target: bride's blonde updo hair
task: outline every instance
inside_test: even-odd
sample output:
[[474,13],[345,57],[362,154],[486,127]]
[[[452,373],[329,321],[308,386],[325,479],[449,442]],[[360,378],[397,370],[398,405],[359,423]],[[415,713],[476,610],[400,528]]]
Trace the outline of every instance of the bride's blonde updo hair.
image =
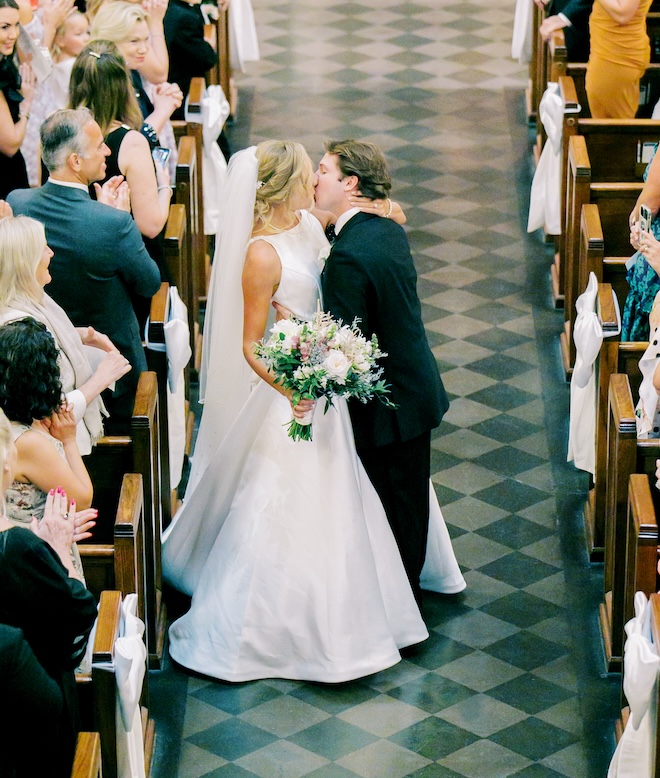
[[255,214],[255,222],[261,229],[270,225],[273,207],[288,203],[297,190],[302,189],[313,171],[310,159],[302,144],[291,141],[268,140],[257,145],[255,153],[258,161],[258,180],[254,210]]

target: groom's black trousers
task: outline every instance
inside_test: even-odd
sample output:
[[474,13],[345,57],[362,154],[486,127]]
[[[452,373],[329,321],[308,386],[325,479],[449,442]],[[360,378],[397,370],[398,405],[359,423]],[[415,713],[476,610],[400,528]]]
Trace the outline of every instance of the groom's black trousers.
[[411,440],[358,451],[364,467],[382,502],[402,557],[403,563],[417,601],[421,606],[420,576],[425,559],[429,519],[430,431]]

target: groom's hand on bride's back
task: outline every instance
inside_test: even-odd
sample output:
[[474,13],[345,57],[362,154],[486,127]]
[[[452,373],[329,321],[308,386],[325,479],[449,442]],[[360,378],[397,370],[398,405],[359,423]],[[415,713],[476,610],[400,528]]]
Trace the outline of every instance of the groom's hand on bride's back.
[[277,302],[273,301],[272,304],[276,312],[276,323],[284,319],[288,319],[292,317],[292,311],[291,311]]

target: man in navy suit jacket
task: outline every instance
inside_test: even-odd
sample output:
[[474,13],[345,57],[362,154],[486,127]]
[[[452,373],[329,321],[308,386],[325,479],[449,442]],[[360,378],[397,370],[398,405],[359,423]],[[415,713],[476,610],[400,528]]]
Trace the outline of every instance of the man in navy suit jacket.
[[533,0],[541,8],[547,8],[548,15],[539,28],[543,39],[548,40],[553,32],[560,29],[564,30],[568,59],[572,62],[586,62],[589,58],[590,41],[589,34],[589,20],[594,0]]
[[358,453],[385,509],[416,597],[421,603],[420,576],[425,558],[429,511],[430,445],[431,430],[439,425],[449,403],[425,334],[416,287],[417,278],[407,238],[402,227],[388,219],[360,212],[347,199],[357,191],[370,198],[386,198],[391,186],[384,155],[373,144],[350,141],[329,144],[317,171],[316,202],[318,208],[330,211],[338,217],[335,229],[337,235],[322,276],[324,309],[349,324],[358,316],[360,329],[368,337],[377,335],[380,348],[389,355],[382,360],[385,379],[391,388],[391,399],[397,408],[388,408],[377,400],[368,403],[348,402]]
[[54,253],[49,270],[52,279],[46,291],[65,310],[75,326],[91,326],[107,335],[132,366],[132,370],[117,381],[114,394],[104,398],[110,415],[108,429],[117,432],[125,430],[131,417],[139,375],[147,366],[137,319],[131,300],[132,295],[150,298],[160,288],[160,271],[147,252],[140,233],[130,213],[107,203],[121,203],[128,208],[127,188],[120,178],[97,188],[98,202],[90,198],[88,186],[105,177],[105,158],[110,153],[99,126],[86,108],[57,111],[44,122],[41,129],[42,158],[50,174],[48,181],[39,189],[15,190],[7,199],[16,215],[23,214],[41,221],[45,227],[47,241]]

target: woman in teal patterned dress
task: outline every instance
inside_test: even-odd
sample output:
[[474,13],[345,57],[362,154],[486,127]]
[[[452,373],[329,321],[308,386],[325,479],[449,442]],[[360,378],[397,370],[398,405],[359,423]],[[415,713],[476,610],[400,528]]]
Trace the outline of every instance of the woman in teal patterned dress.
[[[645,185],[630,216],[631,232],[631,243],[637,251],[628,262],[627,280],[630,288],[623,311],[621,341],[645,341],[649,339],[649,315],[655,298],[660,289],[660,155],[656,155],[657,143],[653,156],[644,174]],[[638,229],[639,217],[639,208],[641,204],[648,206],[653,214],[650,233],[641,237]]]

